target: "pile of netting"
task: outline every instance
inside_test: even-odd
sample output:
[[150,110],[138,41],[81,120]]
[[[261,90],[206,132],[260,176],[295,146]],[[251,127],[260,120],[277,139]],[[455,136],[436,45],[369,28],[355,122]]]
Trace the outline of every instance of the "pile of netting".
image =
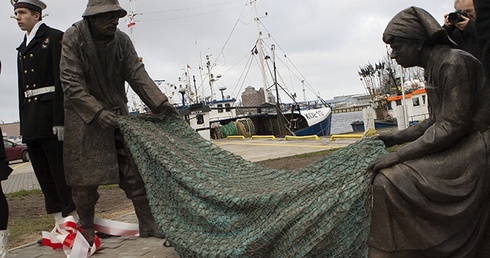
[[366,241],[370,222],[370,175],[365,170],[369,162],[385,152],[382,141],[365,139],[335,152],[303,168],[292,170],[282,170],[270,169],[243,159],[200,137],[183,120],[139,115],[120,118],[120,123],[125,137],[146,184],[151,207],[156,220],[181,257],[367,257]]
[[247,118],[243,118],[245,119],[239,119],[235,121],[229,122],[228,124],[224,125],[220,125],[215,129],[217,129],[219,133],[219,137],[217,138],[226,138],[229,136],[236,136],[241,135],[247,138],[250,138],[254,133],[255,135],[255,128],[253,123],[251,119]]

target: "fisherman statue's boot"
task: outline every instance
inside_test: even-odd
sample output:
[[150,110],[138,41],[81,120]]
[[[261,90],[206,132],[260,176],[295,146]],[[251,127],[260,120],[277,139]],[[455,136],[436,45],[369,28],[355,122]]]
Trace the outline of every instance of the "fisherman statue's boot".
[[148,199],[147,200],[146,194],[142,196],[134,197],[132,200],[137,218],[139,223],[139,237],[150,237],[165,238],[164,234],[157,224],[151,212]]
[[[95,211],[95,207],[98,200],[100,196],[97,191],[97,186],[90,186],[86,187],[72,187],[72,198],[76,208],[76,214],[78,214],[78,225],[80,233],[84,236],[90,246],[92,246],[94,242],[95,236],[94,223]],[[71,212],[70,215],[74,214],[75,212]]]
[[85,238],[90,246],[92,246],[94,242],[95,234],[94,226],[95,206],[91,206],[93,207],[77,207],[78,209],[78,222],[79,230]]
[[91,188],[73,188],[72,194],[73,200],[77,208],[76,212],[78,215],[78,222],[79,230],[85,238],[91,247],[93,245],[95,236],[94,226],[95,208],[97,201],[100,197],[95,187]]
[[8,230],[0,230],[0,258],[4,258],[8,256],[8,246],[7,248],[8,242]]

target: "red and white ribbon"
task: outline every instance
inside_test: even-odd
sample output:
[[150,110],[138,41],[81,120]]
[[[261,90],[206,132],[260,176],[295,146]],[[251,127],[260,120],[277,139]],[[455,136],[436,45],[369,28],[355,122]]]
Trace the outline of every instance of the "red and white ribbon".
[[[101,245],[101,242],[97,235],[94,236],[94,244],[90,246],[85,238],[79,230],[77,224],[72,216],[65,217],[57,222],[55,228],[50,232],[43,231],[42,234],[43,238],[42,241],[42,245],[51,247],[53,250],[62,248],[68,258],[85,258],[90,256],[100,249]],[[94,229],[100,232],[116,236],[139,236],[138,224],[121,222],[96,218],[94,222]]]
[[115,236],[139,236],[139,225],[134,223],[129,223],[116,221],[97,218],[95,218],[94,223],[94,229],[99,232]]

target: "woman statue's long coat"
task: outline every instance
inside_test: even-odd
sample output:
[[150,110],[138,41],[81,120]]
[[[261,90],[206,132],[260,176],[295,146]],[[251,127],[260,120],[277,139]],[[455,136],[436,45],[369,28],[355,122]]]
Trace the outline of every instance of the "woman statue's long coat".
[[388,252],[409,251],[417,251],[424,257],[472,257],[478,248],[480,241],[485,233],[490,209],[489,196],[490,189],[489,156],[490,133],[488,129],[489,105],[489,89],[484,87],[481,65],[474,57],[460,50],[452,49],[448,46],[438,45],[432,51],[425,72],[430,118],[414,126],[394,134],[397,143],[411,142],[397,149],[401,162],[391,167],[381,170],[373,184],[373,214],[369,246]]

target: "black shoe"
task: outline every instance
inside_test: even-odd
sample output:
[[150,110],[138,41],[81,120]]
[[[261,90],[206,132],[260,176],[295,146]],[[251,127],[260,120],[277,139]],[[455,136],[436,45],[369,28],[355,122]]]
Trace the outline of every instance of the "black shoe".
[[42,240],[44,239],[39,239],[36,243],[40,245],[42,245]]

